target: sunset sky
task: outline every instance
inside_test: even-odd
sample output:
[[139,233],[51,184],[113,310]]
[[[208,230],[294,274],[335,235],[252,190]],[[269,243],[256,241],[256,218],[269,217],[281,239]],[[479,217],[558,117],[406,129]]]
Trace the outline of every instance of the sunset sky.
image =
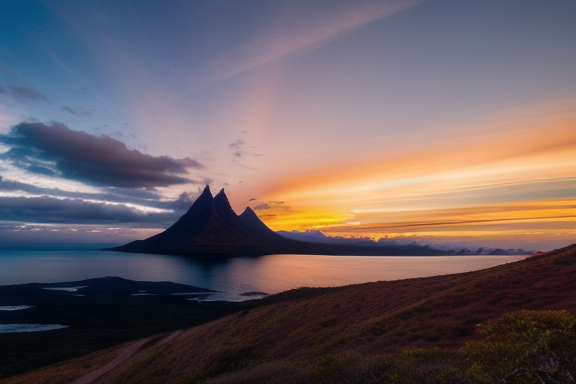
[[58,242],[77,243],[121,243],[159,233],[185,212],[207,183],[215,194],[223,187],[238,214],[249,204],[272,230],[320,230],[328,235],[414,240],[422,244],[454,244],[547,250],[576,242],[576,2],[571,0],[529,1],[479,1],[195,0],[54,0],[48,1],[0,0],[0,245]]

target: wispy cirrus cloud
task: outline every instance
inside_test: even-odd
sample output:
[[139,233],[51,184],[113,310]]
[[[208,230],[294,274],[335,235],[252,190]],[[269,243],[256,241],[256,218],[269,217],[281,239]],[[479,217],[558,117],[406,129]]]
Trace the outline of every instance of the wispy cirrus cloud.
[[61,111],[65,112],[74,116],[78,116],[87,117],[92,115],[95,111],[96,110],[90,109],[86,109],[81,107],[77,108],[67,107],[69,106],[62,106]]
[[[465,241],[473,239],[472,244],[496,245],[506,238],[522,238],[526,244],[533,242],[537,248],[544,249],[546,242],[552,237],[558,246],[571,244],[576,234],[574,228],[575,218],[573,213],[576,207],[573,200],[565,199],[511,202],[443,209],[388,211],[383,217],[382,212],[355,212],[353,219],[346,223],[339,223],[321,228],[322,232],[335,236],[339,235],[349,236],[359,234],[367,235],[377,238],[406,238],[419,239],[428,244],[430,240],[443,242],[456,240]],[[545,242],[537,246],[543,239]]]
[[[423,2],[425,0],[397,0],[395,1],[380,1],[371,3],[349,6],[336,11],[321,14],[312,22],[305,25],[299,25],[288,30],[277,30],[253,39],[250,43],[238,47],[207,63],[202,71],[209,83],[230,78],[257,67],[287,56],[315,49],[347,35],[368,24]],[[196,84],[192,86],[201,87],[207,84]],[[192,82],[197,82],[196,77]]]
[[246,153],[247,151],[246,149],[247,143],[243,140],[240,139],[235,141],[228,145],[228,148],[231,150],[234,157],[239,158],[243,157]]
[[46,125],[38,122],[28,122],[14,125],[8,134],[0,135],[0,142],[11,148],[2,154],[3,158],[11,161],[17,166],[30,172],[61,177],[96,185],[129,188],[152,188],[195,182],[186,176],[189,169],[200,169],[204,166],[197,161],[189,158],[177,159],[167,156],[156,157],[128,149],[124,143],[107,136],[94,136],[84,132],[74,131],[61,124]]
[[51,103],[48,97],[41,93],[35,88],[30,86],[22,86],[9,84],[7,85],[0,85],[0,95],[5,95],[19,102],[27,103],[32,102],[38,102]]

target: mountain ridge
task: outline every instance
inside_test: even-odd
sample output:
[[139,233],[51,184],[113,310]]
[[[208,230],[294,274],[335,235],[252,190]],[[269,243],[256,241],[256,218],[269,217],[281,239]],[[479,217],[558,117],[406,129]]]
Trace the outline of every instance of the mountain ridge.
[[120,252],[174,254],[202,257],[213,257],[254,256],[272,254],[360,255],[380,256],[393,255],[441,255],[445,252],[414,244],[403,246],[376,247],[359,244],[324,244],[285,238],[270,229],[262,222],[251,208],[247,207],[241,215],[237,215],[233,210],[223,189],[213,198],[208,185],[203,191],[190,208],[177,222],[163,232],[143,240],[137,240],[121,246],[106,249]]
[[[383,238],[376,240],[369,237],[354,237],[326,236],[323,232],[316,230],[294,231],[279,231],[275,233],[289,239],[317,243],[326,243],[346,245],[359,245],[375,247],[416,245],[423,246],[412,239],[393,239]],[[471,246],[453,245],[448,242],[443,244],[429,244],[431,248],[441,251],[448,255],[525,255],[534,254],[535,251],[516,248],[512,248],[508,249]]]

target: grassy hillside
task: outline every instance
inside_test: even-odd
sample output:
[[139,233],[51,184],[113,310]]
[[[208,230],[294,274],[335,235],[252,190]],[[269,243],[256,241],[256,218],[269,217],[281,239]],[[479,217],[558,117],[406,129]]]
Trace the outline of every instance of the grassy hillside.
[[[94,383],[170,383],[347,382],[430,382],[432,376],[441,382],[457,382],[464,379],[442,377],[450,366],[461,361],[457,351],[474,338],[477,325],[519,310],[564,310],[576,315],[576,245],[549,253],[531,257],[522,261],[470,273],[386,282],[371,283],[324,290],[301,289],[272,296],[262,301],[263,306],[246,310],[188,330],[168,342],[149,345],[119,367],[96,379]],[[103,356],[114,354],[109,351],[28,375],[5,380],[0,383],[70,382],[70,373],[80,368],[102,364]],[[422,374],[422,381],[416,380],[419,367],[424,367],[436,373]],[[411,378],[401,377],[402,365]]]

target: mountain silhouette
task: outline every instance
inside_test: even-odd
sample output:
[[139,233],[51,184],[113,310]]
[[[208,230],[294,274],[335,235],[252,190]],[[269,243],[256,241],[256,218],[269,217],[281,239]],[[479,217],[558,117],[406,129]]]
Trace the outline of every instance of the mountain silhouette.
[[267,227],[249,206],[241,215],[235,214],[223,189],[213,198],[208,185],[191,207],[177,222],[163,232],[143,240],[137,240],[121,246],[107,249],[121,252],[219,256],[258,255],[286,253],[297,254],[350,255],[435,255],[441,252],[429,248],[416,245],[385,247],[316,243],[289,239],[281,236]]

